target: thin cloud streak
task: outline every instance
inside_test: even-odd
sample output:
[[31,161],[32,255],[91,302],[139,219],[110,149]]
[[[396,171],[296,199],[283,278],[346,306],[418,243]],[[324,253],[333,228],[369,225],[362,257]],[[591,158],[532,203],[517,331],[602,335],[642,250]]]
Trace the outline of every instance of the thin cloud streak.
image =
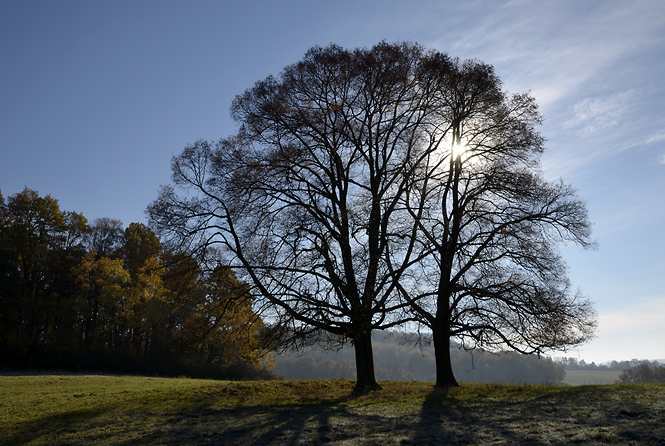
[[610,160],[643,139],[642,135],[651,133],[662,111],[656,110],[645,116],[635,117],[636,111],[650,107],[654,96],[662,89],[660,79],[649,78],[649,73],[665,71],[665,63],[658,58],[646,57],[653,66],[648,70],[641,70],[634,62],[635,57],[654,53],[665,40],[665,3],[638,1],[575,2],[571,1],[539,3],[517,0],[501,4],[497,3],[457,7],[456,11],[466,8],[482,10],[468,28],[458,35],[449,32],[427,44],[457,56],[477,58],[494,65],[510,92],[530,91],[539,104],[545,118],[543,133],[549,141],[543,166],[548,178],[567,177],[589,168],[593,170],[604,160]]
[[[608,73],[608,68],[618,63],[627,56],[636,53],[653,44],[654,35],[662,26],[663,21],[654,10],[654,5],[641,2],[589,2],[575,5],[571,2],[554,2],[540,3],[513,1],[502,7],[493,8],[478,18],[478,23],[466,32],[453,47],[454,54],[470,54],[480,59],[494,64],[500,71],[508,87],[517,91],[530,90],[544,108],[567,98],[588,83],[597,81],[599,73]],[[435,47],[446,48],[447,40],[434,41]],[[571,14],[571,9],[579,9],[577,17]],[[616,32],[623,29],[632,29],[631,33]],[[657,8],[665,14],[664,4]]]
[[650,144],[665,141],[665,132],[663,132],[654,135],[648,138],[644,141],[644,144]]
[[580,131],[583,135],[597,132],[612,127],[619,125],[626,114],[631,112],[631,105],[634,101],[635,92],[627,91],[608,96],[595,98],[586,98],[580,101],[573,106],[573,118],[564,123],[564,127],[570,128],[579,127],[583,127]]

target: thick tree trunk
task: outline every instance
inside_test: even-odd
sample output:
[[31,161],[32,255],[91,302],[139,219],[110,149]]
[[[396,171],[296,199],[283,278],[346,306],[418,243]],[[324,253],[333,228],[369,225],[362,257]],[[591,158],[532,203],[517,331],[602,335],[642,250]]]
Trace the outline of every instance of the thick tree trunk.
[[355,352],[357,376],[357,381],[353,393],[359,395],[375,390],[380,390],[381,388],[377,383],[375,377],[371,335],[371,331],[360,333],[353,337]]
[[437,389],[446,390],[452,387],[457,387],[458,384],[453,373],[450,350],[450,331],[447,325],[443,323],[443,327],[438,327],[433,330],[433,341],[435,354],[436,370],[436,381],[435,386]]

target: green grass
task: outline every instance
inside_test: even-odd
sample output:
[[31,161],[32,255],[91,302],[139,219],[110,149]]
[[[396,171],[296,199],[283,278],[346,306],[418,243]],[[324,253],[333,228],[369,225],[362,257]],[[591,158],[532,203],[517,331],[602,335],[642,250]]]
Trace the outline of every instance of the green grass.
[[383,390],[360,397],[351,397],[354,382],[345,380],[232,382],[204,380],[101,376],[0,376],[0,443],[10,445],[154,445],[336,444],[416,445],[427,444],[659,444],[665,443],[665,385],[627,385],[558,387],[515,385],[465,384],[445,395],[432,393],[432,385],[427,383],[383,382]]
[[620,371],[604,371],[582,370],[567,370],[565,378],[563,382],[568,385],[581,385],[588,384],[595,385],[614,384],[619,379]]

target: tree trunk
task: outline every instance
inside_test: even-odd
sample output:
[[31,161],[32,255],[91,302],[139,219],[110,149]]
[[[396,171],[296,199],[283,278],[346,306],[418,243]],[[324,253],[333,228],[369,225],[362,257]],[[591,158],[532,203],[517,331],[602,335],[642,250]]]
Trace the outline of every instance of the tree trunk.
[[363,333],[360,333],[353,337],[355,352],[357,376],[357,381],[353,393],[357,395],[363,394],[375,390],[381,390],[381,388],[377,383],[375,378],[371,334],[371,330]]
[[435,354],[436,370],[436,379],[435,388],[439,389],[446,390],[452,387],[457,387],[458,384],[453,373],[450,350],[450,330],[447,324],[442,324],[444,327],[437,327],[433,329],[433,341]]

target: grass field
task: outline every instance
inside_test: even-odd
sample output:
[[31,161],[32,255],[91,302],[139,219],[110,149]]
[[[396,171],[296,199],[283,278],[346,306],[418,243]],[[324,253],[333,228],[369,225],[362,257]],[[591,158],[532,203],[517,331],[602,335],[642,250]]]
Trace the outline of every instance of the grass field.
[[0,381],[0,443],[8,445],[225,445],[280,444],[299,445],[334,444],[418,445],[429,444],[665,444],[665,385],[580,386],[560,387],[464,384],[446,395],[432,394],[431,383],[382,382],[383,390],[360,397],[351,397],[353,382],[347,380],[234,382],[204,380],[101,376],[1,376]]
[[619,379],[620,371],[603,371],[581,370],[567,370],[565,375],[564,384],[571,385],[586,385],[584,384],[596,385],[613,384]]

